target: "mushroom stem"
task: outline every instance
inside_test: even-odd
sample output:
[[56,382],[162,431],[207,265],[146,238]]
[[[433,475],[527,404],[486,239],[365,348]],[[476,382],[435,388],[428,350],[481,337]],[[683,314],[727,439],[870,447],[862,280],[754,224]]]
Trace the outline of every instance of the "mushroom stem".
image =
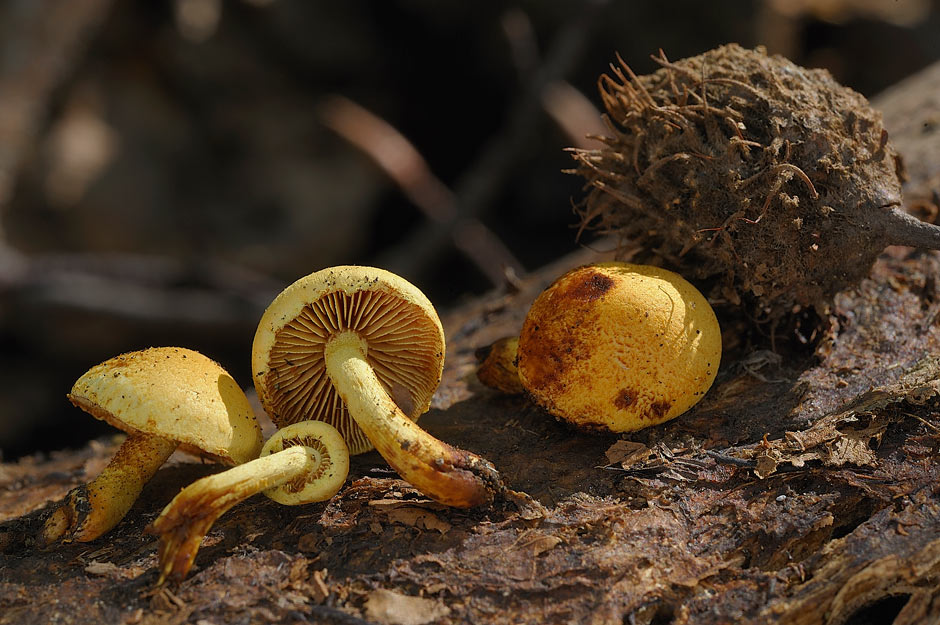
[[93,540],[111,529],[126,515],[145,485],[177,447],[177,443],[150,434],[130,433],[103,471],[92,482],[72,489],[61,506],[47,519],[39,536],[39,542],[46,547],[59,540],[85,542]]
[[387,462],[406,480],[424,494],[443,504],[455,507],[467,508],[492,502],[496,493],[504,490],[498,472],[488,461],[472,453],[458,449],[437,439],[421,428],[404,414],[387,393],[366,358],[368,345],[356,332],[347,331],[335,334],[326,344],[324,354],[327,373],[351,415]]
[[297,445],[269,455],[264,456],[219,473],[199,479],[182,490],[164,509],[158,518],[147,528],[146,532],[159,535],[159,586],[168,580],[177,583],[186,577],[203,539],[218,518],[236,504],[255,494],[315,472],[320,462],[320,454],[310,447]]
[[920,220],[897,207],[893,207],[885,214],[885,237],[888,244],[928,249],[940,249],[940,227]]

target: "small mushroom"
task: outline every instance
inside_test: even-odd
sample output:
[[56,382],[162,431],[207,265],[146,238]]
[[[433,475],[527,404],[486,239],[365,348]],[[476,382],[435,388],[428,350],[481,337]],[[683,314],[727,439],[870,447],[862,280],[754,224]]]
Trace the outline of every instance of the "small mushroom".
[[523,324],[518,345],[518,368],[521,381],[531,397],[550,413],[582,428],[621,432],[632,431],[667,421],[685,412],[702,398],[715,379],[721,355],[721,333],[715,314],[704,296],[679,275],[662,268],[624,263],[607,263],[576,268],[559,278],[535,300]]
[[127,432],[127,437],[107,466],[94,481],[71,490],[63,504],[48,517],[39,536],[39,543],[47,545],[59,540],[84,542],[93,540],[109,530],[123,518],[153,474],[178,447],[227,464],[238,464],[257,457],[262,443],[261,431],[250,404],[241,389],[219,364],[196,351],[175,347],[160,347],[122,354],[93,367],[75,382],[68,397],[73,404],[99,419]]
[[493,388],[507,394],[520,394],[526,392],[519,377],[517,360],[519,337],[504,337],[477,351],[477,356],[480,360],[480,364],[476,372],[478,380],[486,386]]
[[503,489],[497,470],[482,457],[453,447],[431,436],[412,421],[427,410],[443,369],[444,334],[434,307],[414,285],[387,271],[368,267],[343,266],[321,270],[298,280],[278,295],[262,316],[253,342],[252,359],[253,380],[261,403],[276,424],[283,425],[308,418],[332,423],[344,436],[353,455],[375,448],[400,475],[424,494],[441,503],[461,508],[489,503]]
[[347,446],[341,434],[326,422],[302,421],[279,429],[264,445],[259,458],[220,473],[197,480],[180,492],[164,509],[159,517],[147,528],[147,532],[160,535],[158,586],[169,580],[175,583],[181,582],[191,567],[203,538],[217,519],[234,505],[259,492],[282,504],[295,505],[328,500],[339,491],[349,473],[349,457]]

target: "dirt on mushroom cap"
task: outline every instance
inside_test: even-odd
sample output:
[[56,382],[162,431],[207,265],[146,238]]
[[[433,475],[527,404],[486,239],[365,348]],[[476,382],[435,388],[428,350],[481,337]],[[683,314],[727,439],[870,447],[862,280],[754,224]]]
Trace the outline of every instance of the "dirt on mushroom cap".
[[75,382],[68,397],[76,405],[92,415],[126,431],[151,434],[179,442],[182,448],[197,454],[206,455],[230,464],[238,464],[257,457],[262,445],[262,435],[252,408],[240,387],[220,365],[199,352],[179,347],[157,347],[119,355],[93,367]]
[[713,310],[703,296],[679,275],[659,268],[620,263],[581,267],[562,276],[536,299],[523,326],[519,346],[519,374],[529,393],[549,412],[579,426],[614,431],[631,431],[666,421],[684,412],[704,395],[717,373],[721,352],[720,331]]

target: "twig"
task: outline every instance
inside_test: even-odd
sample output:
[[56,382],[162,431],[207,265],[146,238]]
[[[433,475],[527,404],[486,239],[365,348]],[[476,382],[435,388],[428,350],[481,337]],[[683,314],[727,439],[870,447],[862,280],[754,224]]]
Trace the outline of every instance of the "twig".
[[[597,147],[597,143],[607,130],[599,110],[582,92],[566,81],[559,80],[546,85],[541,96],[542,106],[544,110],[566,136],[570,145],[579,149],[589,149]],[[521,79],[527,83],[531,80],[539,65],[539,51],[534,28],[529,17],[522,9],[515,7],[506,11],[501,18],[501,25],[511,53],[511,57]]]
[[749,459],[740,458],[719,453],[712,450],[705,450],[706,455],[714,459],[719,463],[734,466],[752,468],[756,466],[756,461]]
[[22,265],[17,272],[6,275],[0,283],[0,293],[7,302],[20,298],[44,305],[86,311],[139,321],[192,324],[253,324],[283,285],[265,276],[237,266],[213,260],[187,262],[163,257],[127,254],[51,254],[20,258]]
[[506,124],[483,151],[480,157],[458,181],[454,188],[457,215],[446,222],[426,222],[381,257],[378,264],[405,275],[413,275],[420,268],[428,265],[442,250],[451,239],[453,230],[463,220],[475,219],[490,205],[512,171],[512,165],[536,138],[540,127],[542,99],[546,86],[559,80],[568,73],[582,53],[594,24],[603,7],[607,4],[606,0],[592,0],[584,3],[583,7],[558,36],[521,98],[509,112]]
[[906,416],[912,417],[936,432],[940,433],[940,428],[932,423],[921,417],[912,413],[906,412],[902,414]]
[[[0,65],[0,212],[8,202],[23,158],[27,152],[47,108],[49,97],[74,65],[82,60],[81,48],[105,19],[113,0],[78,0],[63,2],[37,0],[33,2],[6,3],[0,10],[0,56],[5,62]],[[2,228],[0,228],[0,261],[5,256],[15,257],[15,252],[4,250],[7,246]]]
[[506,283],[507,269],[518,275],[523,273],[523,267],[497,235],[475,217],[460,217],[454,193],[435,175],[417,149],[393,126],[349,99],[339,96],[331,96],[320,107],[320,118],[331,129],[370,157],[397,185],[409,200],[419,208],[432,223],[446,224],[451,227],[450,235],[454,245],[484,273],[496,287]]

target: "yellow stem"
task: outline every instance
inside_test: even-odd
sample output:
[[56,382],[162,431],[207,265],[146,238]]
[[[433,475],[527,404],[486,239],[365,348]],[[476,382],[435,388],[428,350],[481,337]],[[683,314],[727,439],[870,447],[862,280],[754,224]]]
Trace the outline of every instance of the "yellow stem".
[[503,489],[498,473],[488,461],[474,454],[453,447],[435,438],[408,418],[389,397],[366,359],[367,345],[355,332],[347,331],[333,336],[324,348],[326,368],[334,386],[344,401],[350,414],[392,468],[424,494],[445,505],[467,508],[492,502],[495,494]]
[[226,471],[199,479],[181,491],[164,509],[159,517],[147,529],[148,533],[159,534],[159,586],[167,580],[178,583],[185,577],[191,567],[203,539],[219,516],[241,501],[259,492],[273,488],[316,470],[320,457],[305,446],[294,446],[237,466]]
[[93,540],[113,528],[126,514],[136,500],[145,485],[176,448],[177,443],[155,436],[133,433],[128,435],[107,466],[94,481],[71,490],[64,503],[47,519],[39,538],[41,544],[48,545],[59,540],[85,542]]

